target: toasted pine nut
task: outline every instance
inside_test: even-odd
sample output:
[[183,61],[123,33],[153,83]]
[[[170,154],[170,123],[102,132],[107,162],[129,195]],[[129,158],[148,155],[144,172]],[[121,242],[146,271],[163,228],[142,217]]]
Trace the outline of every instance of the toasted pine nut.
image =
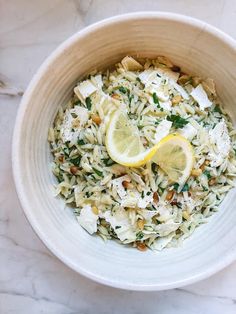
[[77,173],[78,169],[79,168],[75,166],[71,166],[70,168],[70,172],[74,175]]
[[158,192],[154,192],[153,195],[153,199],[154,203],[158,203],[159,199],[159,197],[157,193]]
[[182,213],[182,217],[187,220],[191,217],[190,216],[188,212],[187,211],[183,211]]
[[92,115],[91,117],[92,121],[96,123],[98,125],[100,125],[102,121],[100,117],[97,115]]
[[210,164],[210,161],[209,160],[205,160],[204,164],[207,166],[211,165]]
[[58,157],[58,160],[61,162],[65,161],[64,160],[64,156],[62,155]]
[[191,175],[195,177],[196,177],[202,174],[202,170],[200,168],[198,169],[194,169],[191,171]]
[[134,185],[131,183],[127,181],[123,181],[122,183],[123,187],[127,189],[131,189],[134,188]]
[[141,230],[145,229],[144,228],[145,220],[143,219],[138,219],[137,224],[138,228]]
[[193,77],[192,80],[192,84],[195,88],[196,87],[201,83],[201,78],[197,77]]
[[216,178],[211,178],[208,183],[210,187],[211,186],[214,185],[216,182]]
[[169,201],[173,198],[175,192],[172,190],[170,192],[169,190],[166,196],[166,200]]
[[190,82],[191,77],[189,75],[183,74],[185,75],[180,76],[178,80],[178,83],[182,84],[186,84],[189,80]]
[[99,212],[97,207],[96,206],[92,206],[92,210],[95,215],[98,215]]
[[110,96],[114,99],[115,99],[119,100],[120,98],[121,97],[117,94],[113,94]]
[[176,95],[172,98],[171,102],[172,100],[172,105],[176,105],[181,101],[182,97],[180,95]]
[[146,247],[145,243],[140,242],[136,242],[137,248],[138,250],[142,251],[146,251],[147,249],[147,245]]

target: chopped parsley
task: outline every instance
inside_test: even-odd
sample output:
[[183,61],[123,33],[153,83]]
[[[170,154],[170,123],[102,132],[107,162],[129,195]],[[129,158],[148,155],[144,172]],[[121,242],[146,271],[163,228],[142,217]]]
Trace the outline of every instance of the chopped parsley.
[[115,226],[115,229],[120,229],[122,227],[120,226]]
[[144,237],[144,233],[141,231],[139,231],[136,235],[136,240],[140,240]]
[[216,112],[220,113],[221,115],[222,113],[222,112],[219,106],[217,105],[216,105],[213,111]]
[[85,145],[86,144],[83,139],[78,139],[77,144],[80,145]]
[[81,156],[77,156],[79,157],[71,158],[70,161],[73,165],[78,166],[80,165],[80,162],[82,157]]
[[122,93],[125,94],[129,92],[129,89],[125,88],[127,87],[121,86],[117,89]]
[[156,93],[154,92],[152,95],[154,103],[158,105],[158,108],[160,106],[159,99]]
[[115,165],[113,164],[117,163],[110,158],[105,158],[101,160],[104,162],[105,166],[109,167],[110,166]]
[[103,177],[103,173],[97,169],[93,167],[92,168],[93,170],[98,176]]
[[81,105],[81,101],[79,100],[77,100],[74,102],[74,106]]
[[88,96],[85,100],[86,104],[88,110],[91,110],[92,104],[91,98],[89,97]]
[[171,116],[167,116],[167,120],[172,122],[172,127],[177,128],[175,129],[183,128],[187,123],[188,125],[188,121],[187,120],[183,118],[178,115],[169,115]]
[[[186,183],[185,183],[181,191],[179,192],[184,192],[189,191],[189,187],[190,188],[188,184]],[[179,187],[179,184],[177,183],[176,182],[173,186],[175,191],[177,191]]]
[[212,175],[211,177],[210,171],[206,170],[202,173],[206,176],[207,176],[208,179],[211,179]]

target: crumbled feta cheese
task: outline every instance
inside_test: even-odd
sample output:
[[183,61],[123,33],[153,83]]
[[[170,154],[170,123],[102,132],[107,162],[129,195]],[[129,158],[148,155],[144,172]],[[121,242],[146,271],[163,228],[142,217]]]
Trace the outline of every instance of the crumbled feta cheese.
[[156,231],[162,236],[166,236],[170,234],[172,232],[176,230],[177,230],[180,225],[179,223],[175,223],[170,221],[170,222],[157,225],[155,228]]
[[154,88],[156,89],[160,86],[162,79],[158,74],[156,70],[146,70],[142,72],[138,76],[140,80],[146,87],[150,86],[153,90]]
[[99,89],[101,89],[103,85],[102,75],[101,74],[97,74],[99,75],[93,76],[91,78],[91,82]]
[[74,88],[74,92],[83,104],[85,101],[85,99],[91,95],[96,91],[97,91],[97,87],[89,80],[82,81],[79,85]]
[[159,68],[157,71],[157,73],[161,76],[163,76],[173,80],[173,81],[177,82],[178,79],[180,74],[179,72],[174,72],[172,71],[168,68]]
[[97,232],[97,225],[98,215],[96,215],[94,214],[90,205],[85,205],[81,210],[80,214],[77,218],[78,221],[81,226],[91,234]]
[[151,246],[152,249],[155,250],[160,251],[168,245],[174,236],[175,234],[174,232],[164,237],[161,237],[157,238]]
[[135,71],[142,70],[143,68],[143,66],[133,58],[129,56],[124,57],[121,61],[122,66],[123,66],[126,71]]
[[[87,122],[89,117],[87,109],[79,106],[76,106],[76,107],[72,109],[66,110],[65,116],[60,131],[62,139],[65,142],[69,141],[73,143],[77,141],[81,127],[85,127],[84,126]],[[76,114],[77,116],[75,119],[72,115],[72,113]]]
[[120,198],[124,198],[125,197],[127,193],[125,189],[122,184],[123,181],[127,181],[130,182],[131,180],[129,176],[128,175],[124,175],[124,176],[118,178],[111,181],[112,184],[117,193],[120,197]]
[[137,204],[138,207],[144,209],[152,202],[153,202],[153,194],[152,192],[148,190],[144,190],[143,193],[143,197],[139,196]]
[[141,210],[139,210],[138,213],[145,219],[147,223],[150,223],[152,219],[158,212],[154,210],[150,211],[152,210],[143,209]]
[[158,214],[159,212],[159,216],[158,220],[162,222],[168,221],[171,217],[170,211],[171,213],[171,208],[167,206],[169,205],[167,204],[161,204],[156,207],[157,209]]
[[163,122],[162,120],[158,126],[157,125],[155,136],[155,140],[157,144],[162,138],[163,138],[169,134],[172,124],[172,122],[171,121],[163,120]]
[[79,119],[80,125],[80,127],[86,126],[85,125],[87,122],[89,118],[88,109],[84,108],[80,106],[76,106],[72,109],[70,109],[70,113],[72,113],[76,114]]
[[189,123],[186,125],[181,129],[179,131],[180,134],[190,141],[192,141],[192,139],[196,136],[198,132],[197,129],[191,124]]
[[135,226],[132,226],[127,212],[123,209],[118,209],[120,210],[117,210],[113,213],[107,211],[103,213],[103,217],[111,226],[117,235],[118,238],[126,243],[132,242],[136,240],[136,235]]
[[217,167],[221,165],[226,157],[228,156],[230,150],[231,144],[230,139],[225,121],[223,120],[219,123],[209,132],[210,142],[213,146],[213,149],[211,153],[209,153],[209,156],[211,160],[211,166],[213,167]]
[[181,96],[185,99],[189,99],[189,95],[188,94],[182,86],[181,86],[173,80],[170,80],[170,83],[176,91],[178,91]]
[[210,107],[212,104],[212,103],[208,98],[207,94],[203,88],[201,84],[199,84],[190,94],[199,105],[201,111],[202,109],[202,111],[206,108]]
[[133,208],[137,207],[138,197],[139,197],[139,193],[135,191],[127,191],[126,195],[122,198],[121,203],[120,203],[122,207]]

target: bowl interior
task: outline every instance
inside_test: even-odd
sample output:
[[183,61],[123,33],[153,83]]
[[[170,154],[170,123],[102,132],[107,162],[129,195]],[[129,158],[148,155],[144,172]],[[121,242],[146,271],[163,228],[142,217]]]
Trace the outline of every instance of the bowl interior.
[[164,54],[185,71],[204,77],[210,77],[215,80],[218,93],[234,121],[236,120],[236,90],[234,86],[236,71],[236,58],[235,47],[232,41],[206,24],[182,17],[168,14],[154,14],[143,13],[114,18],[91,27],[72,37],[49,58],[35,77],[23,99],[16,126],[13,147],[13,160],[15,177],[18,193],[27,216],[36,231],[49,248],[68,265],[83,274],[98,281],[114,286],[132,289],[161,289],[179,286],[205,277],[232,261],[232,255],[236,249],[236,209],[233,201],[236,195],[236,191],[232,190],[222,204],[218,213],[213,216],[206,225],[202,226],[184,243],[183,247],[164,250],[160,253],[148,252],[143,253],[123,246],[111,241],[105,243],[98,237],[89,235],[78,224],[71,210],[65,207],[63,200],[54,197],[52,185],[55,181],[50,168],[50,156],[47,133],[58,109],[70,96],[73,87],[78,80],[94,69],[105,69],[118,61],[127,54],[139,57],[153,57]]

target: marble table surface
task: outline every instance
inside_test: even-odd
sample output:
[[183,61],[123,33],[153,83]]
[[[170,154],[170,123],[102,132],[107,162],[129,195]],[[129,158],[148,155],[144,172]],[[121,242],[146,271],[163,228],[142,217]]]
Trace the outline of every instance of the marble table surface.
[[11,139],[17,110],[22,95],[34,73],[42,62],[59,44],[73,33],[89,24],[112,15],[141,10],[170,11],[185,14],[199,18],[214,25],[236,38],[236,0],[230,0],[85,0],[42,0],[38,1],[26,0],[0,0],[0,145],[1,149],[0,178],[0,313],[34,314],[41,313],[63,314],[82,313],[90,314],[95,313],[151,313],[170,314],[174,313],[189,314],[205,313],[210,314],[226,313],[231,314],[236,313],[236,262],[219,273],[204,281],[183,288],[160,292],[151,292],[147,293],[126,291],[111,288],[97,284],[77,274],[64,265],[48,251],[32,230],[23,213],[15,191],[11,167]]

